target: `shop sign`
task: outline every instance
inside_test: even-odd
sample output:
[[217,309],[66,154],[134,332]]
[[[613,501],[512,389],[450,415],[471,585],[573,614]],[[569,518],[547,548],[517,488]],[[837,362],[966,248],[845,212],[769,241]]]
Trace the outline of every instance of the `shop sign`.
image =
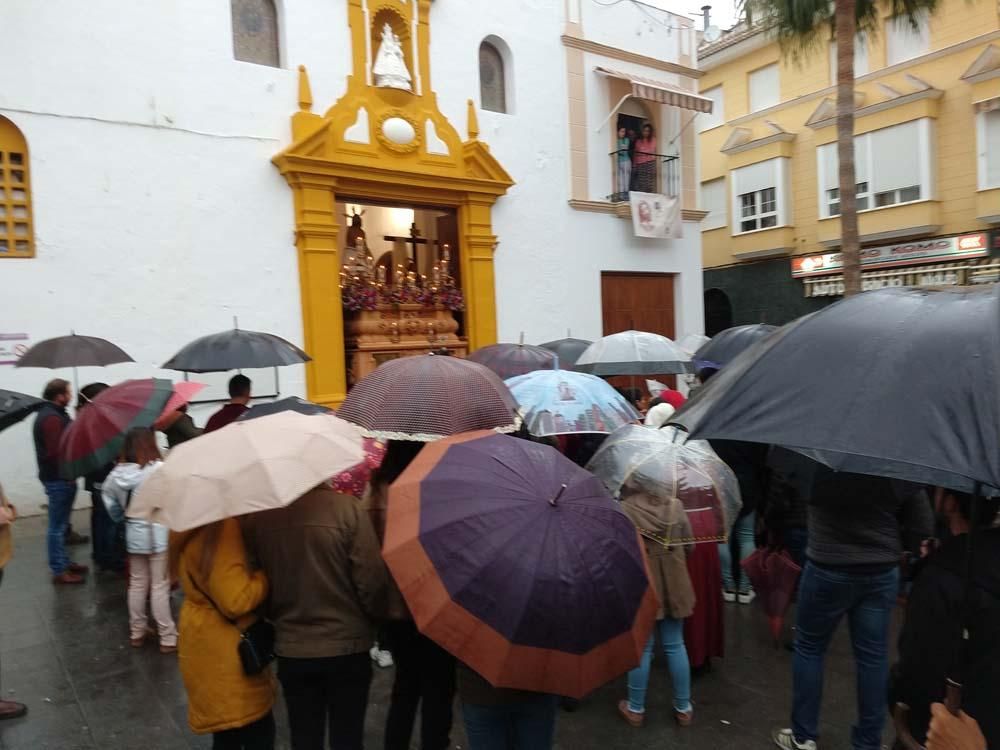
[[25,333],[0,333],[0,365],[13,365],[26,353],[29,347],[29,336]]
[[[986,232],[925,240],[871,248],[861,248],[861,264],[863,268],[887,268],[985,256],[989,255],[989,240]],[[792,258],[792,276],[796,278],[836,273],[843,269],[842,253],[825,254]]]

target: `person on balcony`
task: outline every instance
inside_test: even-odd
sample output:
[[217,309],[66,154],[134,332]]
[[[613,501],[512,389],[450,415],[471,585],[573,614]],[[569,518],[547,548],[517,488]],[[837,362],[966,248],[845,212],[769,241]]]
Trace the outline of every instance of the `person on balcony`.
[[615,194],[620,197],[627,196],[630,187],[632,168],[632,157],[630,153],[630,147],[632,142],[625,127],[619,127],[618,134],[616,156],[617,171],[616,175]]
[[641,132],[641,138],[636,142],[632,165],[632,190],[640,192],[655,193],[657,181],[656,168],[656,156],[657,142],[653,126],[648,122],[643,125]]

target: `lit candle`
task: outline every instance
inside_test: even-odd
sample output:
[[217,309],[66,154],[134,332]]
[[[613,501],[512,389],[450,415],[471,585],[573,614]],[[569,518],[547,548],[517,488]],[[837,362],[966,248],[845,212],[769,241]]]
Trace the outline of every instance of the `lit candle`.
[[386,270],[384,266],[378,265],[376,274],[377,276],[377,281],[380,286],[384,285],[386,281]]

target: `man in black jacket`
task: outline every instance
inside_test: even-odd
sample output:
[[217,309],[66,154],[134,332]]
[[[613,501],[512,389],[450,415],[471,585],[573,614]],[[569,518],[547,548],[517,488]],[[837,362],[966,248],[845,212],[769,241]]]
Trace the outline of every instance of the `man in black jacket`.
[[[971,516],[972,498],[965,493],[947,492],[938,502],[937,511],[946,518],[952,536],[930,557],[914,583],[899,644],[900,662],[896,671],[891,700],[907,704],[911,709],[909,723],[911,732],[922,745],[926,739],[932,703],[943,701],[946,680],[958,661],[965,602],[965,570],[968,533],[974,521]],[[1000,650],[1000,544],[1000,529],[990,528],[996,515],[997,502],[981,501],[976,523],[978,527],[973,572],[974,589],[968,621],[969,638],[962,651],[963,709],[979,723],[989,747],[1000,747]]]

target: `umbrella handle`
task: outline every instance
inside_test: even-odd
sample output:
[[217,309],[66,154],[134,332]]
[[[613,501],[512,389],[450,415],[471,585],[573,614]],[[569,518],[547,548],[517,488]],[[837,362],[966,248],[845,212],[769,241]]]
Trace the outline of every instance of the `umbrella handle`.
[[[924,750],[923,746],[916,742],[910,731],[908,722],[910,710],[909,706],[898,701],[893,708],[892,714],[898,742],[905,750]],[[944,705],[956,717],[960,711],[962,700],[962,685],[948,678],[946,686]]]
[[944,704],[950,713],[955,716],[959,715],[962,703],[962,693],[963,689],[961,684],[949,678],[946,683],[946,688]]

